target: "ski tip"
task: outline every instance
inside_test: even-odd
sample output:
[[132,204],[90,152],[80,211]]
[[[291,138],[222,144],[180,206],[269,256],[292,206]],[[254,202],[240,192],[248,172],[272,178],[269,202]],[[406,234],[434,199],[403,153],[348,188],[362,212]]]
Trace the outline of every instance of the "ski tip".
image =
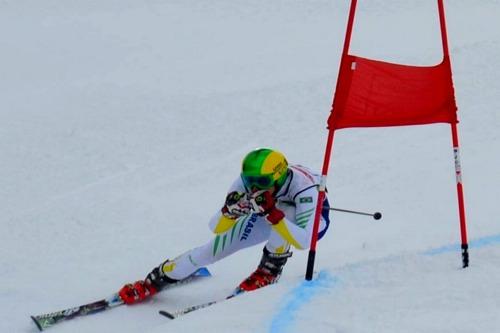
[[166,311],[162,310],[160,310],[159,313],[160,314],[172,320],[176,318],[174,315]]
[[39,331],[43,331],[43,329],[39,322],[38,321],[35,316],[30,316],[31,318],[34,322],[39,330]]

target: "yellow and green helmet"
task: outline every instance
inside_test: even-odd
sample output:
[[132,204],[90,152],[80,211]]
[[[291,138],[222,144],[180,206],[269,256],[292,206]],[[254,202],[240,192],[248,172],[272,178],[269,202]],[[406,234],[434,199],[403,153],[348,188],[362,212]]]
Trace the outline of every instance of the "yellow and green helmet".
[[278,188],[282,186],[287,178],[288,168],[288,162],[283,154],[275,150],[267,148],[258,148],[247,154],[242,163],[241,179],[248,190],[259,189],[269,189],[276,185]]

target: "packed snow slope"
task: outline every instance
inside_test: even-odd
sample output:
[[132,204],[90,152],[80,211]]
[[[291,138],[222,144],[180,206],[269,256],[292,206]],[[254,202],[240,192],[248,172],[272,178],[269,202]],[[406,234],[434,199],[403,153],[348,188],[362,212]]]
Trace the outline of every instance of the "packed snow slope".
[[[337,74],[350,1],[303,0],[169,1],[153,0],[0,0],[0,332],[36,332],[29,315],[55,311],[106,297],[128,282],[143,278],[155,265],[211,238],[206,221],[221,205],[229,185],[238,174],[242,157],[253,147],[272,146],[284,152],[291,162],[321,168],[327,132],[325,128]],[[450,48],[459,114],[462,164],[470,243],[471,266],[463,271],[457,246],[460,239],[450,127],[446,124],[398,128],[348,129],[337,132],[328,182],[330,200],[334,207],[383,212],[379,222],[360,216],[332,212],[332,228],[318,246],[315,281],[303,283],[307,252],[295,251],[278,284],[170,322],[156,313],[160,309],[176,309],[225,296],[258,265],[262,246],[244,250],[210,267],[214,276],[208,280],[166,292],[145,303],[62,323],[49,330],[53,332],[306,332],[500,332],[500,204],[500,150],[499,117],[500,0],[448,0],[446,6]],[[360,0],[351,48],[352,54],[406,64],[433,65],[442,59],[436,0]]]

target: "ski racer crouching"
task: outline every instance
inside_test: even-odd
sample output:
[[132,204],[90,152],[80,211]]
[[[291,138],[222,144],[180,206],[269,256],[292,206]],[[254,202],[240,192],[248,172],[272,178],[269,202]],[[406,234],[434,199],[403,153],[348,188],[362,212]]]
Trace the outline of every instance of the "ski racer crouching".
[[[241,174],[232,185],[222,208],[209,222],[210,229],[216,234],[215,238],[204,245],[190,250],[171,260],[167,260],[154,269],[142,280],[126,285],[120,290],[119,295],[126,304],[132,304],[150,297],[169,284],[175,283],[189,276],[198,269],[222,259],[242,249],[264,242],[263,255],[257,269],[237,287],[236,292],[254,290],[277,282],[288,259],[292,255],[291,246],[301,250],[309,248],[318,196],[319,175],[300,165],[289,165],[284,155],[278,151],[266,148],[260,148],[249,152],[243,160]],[[329,226],[329,203],[325,197],[320,221],[318,238],[322,238]]]

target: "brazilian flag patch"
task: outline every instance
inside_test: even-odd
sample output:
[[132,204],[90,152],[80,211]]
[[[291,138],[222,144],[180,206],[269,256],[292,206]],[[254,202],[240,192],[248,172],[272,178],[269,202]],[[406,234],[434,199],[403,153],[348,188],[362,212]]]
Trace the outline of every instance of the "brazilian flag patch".
[[313,202],[313,198],[309,196],[310,197],[303,197],[299,199],[299,202],[302,203],[311,203]]

